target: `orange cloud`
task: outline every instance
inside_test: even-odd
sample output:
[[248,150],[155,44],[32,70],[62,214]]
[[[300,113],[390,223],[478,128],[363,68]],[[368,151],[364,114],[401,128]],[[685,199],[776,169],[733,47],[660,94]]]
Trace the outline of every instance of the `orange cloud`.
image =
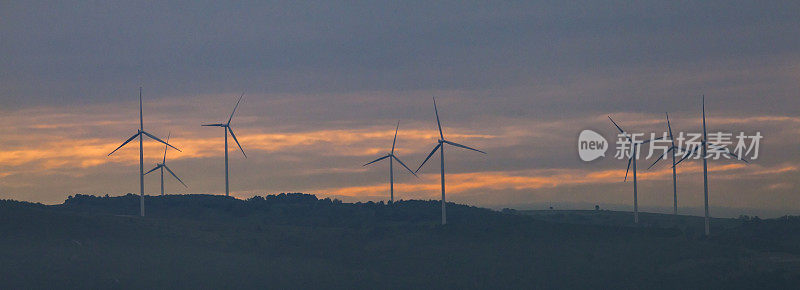
[[[120,145],[124,137],[109,138],[73,139],[68,136],[38,136],[33,134],[29,136],[16,138],[26,140],[19,142],[31,145],[12,147],[0,147],[0,163],[11,166],[17,166],[30,163],[39,163],[42,170],[62,168],[86,168],[112,162],[118,162],[132,164],[138,163],[138,140],[132,141],[109,158],[108,154]],[[394,132],[387,130],[361,129],[359,130],[326,130],[292,133],[267,133],[248,130],[238,132],[238,139],[246,151],[276,152],[281,151],[302,151],[319,148],[314,146],[324,146],[325,150],[320,152],[327,155],[370,156],[388,151]],[[201,137],[196,135],[176,136],[170,139],[170,143],[181,149],[181,153],[169,148],[168,156],[171,160],[219,156],[223,152],[223,137]],[[416,151],[402,145],[410,143],[429,143],[436,139],[437,135],[436,131],[405,130],[398,146],[398,151],[407,153]],[[164,145],[145,137],[144,150],[144,159],[149,160],[157,160],[163,155]],[[466,139],[496,138],[488,135],[453,134],[454,137]],[[232,139],[229,139],[229,150],[232,152],[238,149]],[[379,148],[375,143],[382,143]]]
[[[605,184],[621,182],[625,174],[625,169],[618,169],[595,171],[590,171],[582,169],[550,169],[546,170],[529,170],[502,172],[480,172],[447,174],[446,179],[447,183],[446,188],[448,193],[458,194],[469,191],[480,190],[502,190],[506,189],[521,190],[530,190],[563,186],[587,184]],[[738,178],[741,174],[731,174],[738,170],[749,169],[745,174],[752,176],[759,176],[795,172],[799,169],[794,166],[785,166],[775,169],[768,169],[758,166],[750,166],[742,164],[710,165],[709,172],[727,174],[716,178]],[[395,183],[395,191],[404,192],[419,196],[436,197],[440,191],[439,174],[433,173],[423,175],[420,183]],[[387,184],[381,183],[372,185],[332,188],[323,188],[314,191],[350,197],[359,197],[380,195],[387,191]],[[643,180],[664,180],[671,179],[672,170],[670,166],[656,171],[638,172],[637,177]],[[702,166],[697,164],[687,165],[679,168],[679,174],[702,174]]]

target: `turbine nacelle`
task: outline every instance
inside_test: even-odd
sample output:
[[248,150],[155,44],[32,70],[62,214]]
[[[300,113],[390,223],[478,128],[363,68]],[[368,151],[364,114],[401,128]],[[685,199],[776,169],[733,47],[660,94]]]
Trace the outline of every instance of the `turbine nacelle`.
[[399,121],[398,121],[392,145],[391,151],[385,155],[363,165],[366,166],[371,164],[388,158],[390,163],[390,172],[389,170],[390,178],[390,202],[394,201],[393,191],[394,181],[393,171],[392,167],[393,161],[397,161],[399,163],[413,175],[416,177],[418,177],[415,173],[400,160],[394,153],[397,138],[397,134],[399,127]]
[[188,185],[185,184],[169,167],[163,164],[160,164],[143,175],[146,175],[157,170],[162,169],[166,169],[168,173],[174,177],[177,180],[185,187],[188,188]]
[[397,137],[397,135],[399,127],[399,121],[398,121],[394,137],[391,151],[385,155],[374,160],[363,165],[361,166],[366,166],[371,164],[382,160],[388,158],[389,158],[391,162],[392,159],[399,163],[405,168],[413,175],[417,177],[418,177],[415,172],[410,170],[411,169],[404,164],[394,153]]
[[437,120],[437,126],[441,137],[437,140],[437,144],[421,164],[415,172],[418,172],[422,167],[432,156],[436,151],[443,148],[445,144],[450,145],[457,147],[474,151],[485,154],[487,154],[486,152],[464,145],[460,144],[450,141],[446,140],[443,136],[443,132],[436,105],[435,97],[434,100],[434,104],[435,112]]
[[244,157],[247,158],[247,156],[239,142],[230,124],[235,113],[243,97],[244,93],[243,93],[238,100],[229,118],[229,120],[225,123],[206,124],[202,124],[201,126],[212,127],[220,127],[224,128],[226,135],[230,133]]
[[[162,162],[158,163],[156,163],[156,167],[145,173],[143,174],[146,175],[157,170],[162,169],[162,196],[163,194],[163,169],[165,169],[175,178],[183,185],[187,188],[189,187],[166,165],[166,160],[167,146],[165,146],[164,154],[163,157]],[[167,140],[168,142],[171,135],[171,131],[168,135]]]
[[244,95],[244,91],[236,103],[236,104],[229,118],[226,123],[206,124],[201,124],[201,126],[212,127],[222,127],[225,133],[225,143],[224,147],[225,159],[225,178],[226,192],[226,196],[229,195],[228,167],[228,145],[227,138],[229,132],[230,134],[245,158],[248,158],[237,138],[233,130],[230,125],[231,121]]
[[442,225],[446,224],[446,211],[445,188],[445,179],[444,148],[445,144],[470,150],[485,154],[486,152],[460,144],[446,140],[444,137],[436,103],[435,96],[433,99],[436,118],[439,135],[437,142],[438,143],[420,165],[415,172],[418,172],[437,150],[440,152],[441,159],[441,168],[440,166],[442,197],[441,199],[442,207]]
[[137,130],[137,133],[132,136],[128,139],[125,142],[110,153],[106,156],[110,156],[123,147],[131,141],[137,137],[141,135],[146,136],[152,139],[176,150],[180,152],[182,152],[181,150],[174,146],[149,133],[145,131],[141,130]]
[[608,115],[608,118],[623,136],[625,136],[631,144],[632,148],[631,152],[631,156],[628,158],[628,162],[625,176],[623,182],[627,182],[627,177],[631,167],[631,163],[636,161],[634,159],[637,155],[636,153],[642,145],[649,143],[655,140],[660,140],[664,137],[653,138],[655,139],[650,139],[642,141],[634,141],[632,137],[624,130]]

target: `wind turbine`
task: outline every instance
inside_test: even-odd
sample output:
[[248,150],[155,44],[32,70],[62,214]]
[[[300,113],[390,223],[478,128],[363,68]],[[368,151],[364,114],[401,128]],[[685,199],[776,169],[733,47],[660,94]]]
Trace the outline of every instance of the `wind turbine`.
[[413,175],[417,177],[416,173],[410,170],[394,153],[395,146],[396,142],[397,132],[399,128],[399,121],[398,121],[394,138],[391,151],[386,155],[363,165],[364,166],[377,162],[384,159],[389,158],[389,171],[390,179],[389,177],[390,185],[390,203],[394,203],[393,194],[393,160],[396,160],[398,162]]
[[224,145],[225,149],[225,188],[226,196],[229,196],[229,184],[228,151],[228,131],[238,146],[245,158],[247,157],[241,146],[238,141],[230,125],[233,116],[236,111],[241,100],[244,95],[244,92],[238,100],[230,116],[228,121],[226,123],[208,124],[204,124],[200,126],[222,127],[224,131],[225,135],[225,141]]
[[661,139],[661,137],[647,140],[639,142],[634,142],[632,138],[609,116],[608,117],[609,119],[619,131],[620,133],[624,135],[631,144],[632,150],[631,156],[629,158],[625,176],[624,181],[625,183],[627,180],[628,173],[631,168],[631,164],[633,164],[634,205],[634,222],[638,223],[639,220],[638,215],[638,195],[637,172],[637,164],[636,159],[638,148],[642,145],[651,142],[652,140],[656,140]]
[[[164,168],[175,178],[183,185],[187,188],[189,187],[166,165],[166,160],[167,146],[165,145],[164,155],[161,163],[156,163],[156,167],[145,173],[146,175],[156,170],[160,169],[161,191],[161,196],[165,195],[164,194]],[[169,140],[171,133],[168,136],[166,141],[169,142]]]
[[143,136],[146,136],[167,146],[179,151],[180,152],[181,150],[175,147],[153,135],[143,130],[143,120],[142,97],[142,87],[139,88],[140,110],[140,126],[136,134],[135,134],[124,142],[112,152],[107,155],[110,156],[118,150],[127,144],[135,138],[139,136],[139,158],[140,164],[139,168],[140,170],[139,174],[140,180],[140,214],[142,217],[145,216],[144,200],[144,183],[143,160]]
[[437,123],[440,135],[440,139],[438,141],[438,145],[436,145],[424,161],[423,161],[415,172],[418,172],[431,156],[439,149],[440,154],[440,158],[441,164],[440,168],[441,178],[441,183],[442,195],[441,199],[442,209],[442,225],[446,225],[446,210],[445,185],[444,148],[446,144],[474,151],[481,153],[486,154],[486,152],[463,145],[454,142],[448,141],[444,138],[441,125],[439,118],[437,106],[434,97],[434,107],[437,120]]
[[712,145],[716,150],[723,149],[729,154],[746,163],[750,163],[746,159],[740,158],[736,155],[728,150],[726,147],[707,142],[707,134],[706,123],[704,95],[702,97],[702,112],[703,136],[700,146],[695,146],[691,152],[687,152],[673,167],[694,154],[700,147],[703,161],[704,192],[704,207],[705,215],[704,219],[705,227],[705,235],[710,236],[710,220],[709,213],[708,190],[708,179],[707,158],[708,160],[707,148]]
[[677,146],[676,147],[675,143],[668,114],[666,112],[667,127],[671,143],[671,147],[654,162],[647,168],[648,170],[661,160],[663,159],[666,154],[672,153],[672,165],[673,187],[673,196],[674,200],[673,209],[673,214],[677,216],[677,183],[676,166],[677,164],[676,159],[676,155],[679,149],[682,152],[687,152],[681,148]]

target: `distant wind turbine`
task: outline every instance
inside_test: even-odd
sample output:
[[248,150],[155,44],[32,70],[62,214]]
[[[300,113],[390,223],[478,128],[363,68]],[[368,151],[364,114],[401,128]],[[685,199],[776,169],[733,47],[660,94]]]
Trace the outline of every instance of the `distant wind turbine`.
[[139,158],[140,164],[139,168],[140,170],[139,174],[140,180],[140,214],[142,217],[145,216],[144,200],[144,183],[143,160],[143,136],[146,136],[167,146],[179,151],[180,152],[181,150],[175,147],[151,134],[143,130],[143,120],[142,97],[142,89],[140,86],[139,90],[140,108],[140,126],[136,134],[135,134],[124,142],[112,152],[107,155],[110,156],[118,150],[127,144],[135,138],[139,136]]
[[676,160],[676,155],[680,152],[687,152],[681,148],[676,146],[672,131],[668,113],[666,113],[667,128],[671,144],[670,148],[655,161],[647,168],[648,170],[651,168],[671,152],[672,158],[672,165],[673,187],[673,214],[677,216],[677,208],[678,204],[677,199],[677,187]]
[[[160,169],[161,191],[161,195],[164,196],[164,168],[175,178],[183,185],[187,188],[189,187],[166,165],[166,160],[167,146],[165,145],[164,155],[161,163],[156,163],[156,167],[145,173],[146,175],[156,170]],[[171,133],[169,133],[166,141],[169,142],[169,140]]]
[[[647,143],[651,142],[653,140],[647,140],[638,142],[634,142],[632,138],[609,116],[608,117],[609,119],[619,131],[620,133],[624,135],[631,144],[632,150],[630,158],[629,158],[625,176],[624,181],[628,181],[627,180],[628,173],[631,168],[631,164],[633,164],[634,205],[634,222],[638,223],[639,220],[638,215],[638,196],[637,173],[637,164],[636,160],[637,152],[640,146]],[[662,139],[661,137],[653,139],[654,140]]]
[[397,132],[399,128],[399,121],[398,121],[394,138],[391,151],[386,155],[363,165],[364,166],[377,162],[384,159],[389,158],[389,173],[390,179],[389,177],[390,185],[390,203],[394,203],[393,192],[393,160],[396,160],[398,162],[413,175],[416,177],[416,173],[410,170],[394,153],[395,146],[397,137]]
[[702,97],[702,112],[703,134],[703,138],[700,146],[695,146],[691,152],[687,152],[673,167],[690,157],[700,148],[702,156],[703,162],[704,192],[704,206],[705,216],[704,220],[705,224],[705,235],[710,236],[710,221],[709,212],[708,191],[707,158],[708,160],[707,147],[712,146],[716,149],[723,149],[728,154],[746,163],[750,163],[746,159],[740,158],[736,155],[728,150],[726,147],[707,142],[706,118],[704,106],[704,94]]
[[238,100],[230,116],[228,121],[226,123],[210,124],[204,124],[201,126],[209,126],[222,127],[224,131],[225,135],[224,151],[225,157],[225,188],[226,196],[229,196],[229,186],[228,147],[228,132],[231,135],[244,156],[247,159],[247,156],[240,145],[234,132],[230,126],[231,121],[233,116],[237,109],[241,100],[244,95],[244,92]]
[[423,162],[419,166],[415,173],[419,171],[422,167],[431,157],[438,149],[440,153],[440,158],[441,164],[440,168],[441,178],[441,183],[442,195],[441,199],[442,209],[442,225],[446,225],[446,210],[445,187],[445,177],[444,146],[445,144],[470,150],[485,154],[486,152],[463,145],[454,142],[448,141],[443,137],[442,127],[441,125],[435,100],[434,97],[434,107],[437,120],[437,123],[440,135],[440,139],[438,140],[438,144],[433,149]]

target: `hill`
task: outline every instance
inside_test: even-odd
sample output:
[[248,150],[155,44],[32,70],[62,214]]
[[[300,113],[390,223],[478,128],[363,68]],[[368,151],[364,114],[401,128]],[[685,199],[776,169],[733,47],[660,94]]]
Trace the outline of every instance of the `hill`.
[[[711,238],[704,238],[690,226],[682,227],[666,222],[649,222],[634,227],[621,218],[631,213],[566,211],[558,213],[498,211],[448,203],[448,226],[439,225],[440,205],[438,201],[402,201],[389,205],[381,203],[346,203],[299,193],[265,196],[245,200],[209,195],[179,195],[147,198],[147,218],[138,218],[138,196],[102,197],[79,195],[53,206],[13,201],[0,201],[0,284],[12,288],[414,288],[791,288],[800,282],[800,217],[766,220],[744,218],[724,220]],[[647,215],[641,220],[670,220],[671,215]]]

